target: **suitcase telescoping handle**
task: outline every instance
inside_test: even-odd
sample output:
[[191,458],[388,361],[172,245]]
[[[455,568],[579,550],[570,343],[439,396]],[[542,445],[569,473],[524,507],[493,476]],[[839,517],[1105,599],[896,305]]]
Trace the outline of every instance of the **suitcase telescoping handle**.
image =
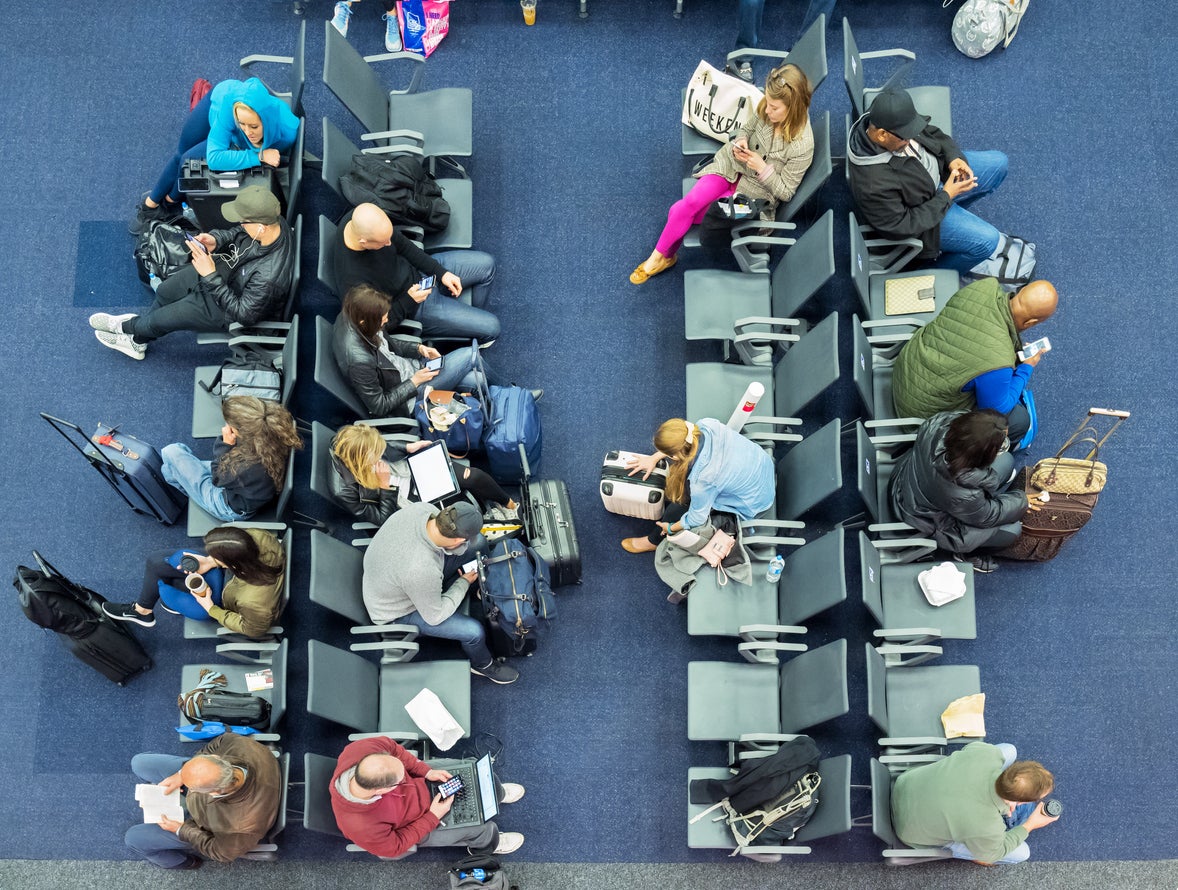
[[[1092,407],[1088,412],[1086,420],[1096,416],[1117,418],[1106,433],[1095,442],[1093,450],[1089,452],[1086,459],[1091,460],[1098,454],[1099,450],[1115,432],[1124,421],[1130,417],[1130,411],[1114,409],[1108,409]],[[1086,421],[1081,423],[1081,427],[1085,426]]]
[[[112,470],[117,472],[121,470],[108,455],[104,454],[100,448],[90,448],[91,440],[80,427],[73,423],[53,416],[41,411],[40,416],[90,462],[104,464]],[[112,434],[116,428],[110,427]],[[79,439],[85,444],[80,446]]]

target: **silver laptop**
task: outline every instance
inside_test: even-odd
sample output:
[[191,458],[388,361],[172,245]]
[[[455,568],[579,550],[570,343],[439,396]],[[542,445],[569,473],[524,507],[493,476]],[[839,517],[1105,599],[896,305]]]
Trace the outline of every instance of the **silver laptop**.
[[477,760],[469,759],[450,765],[434,764],[462,778],[464,788],[456,796],[450,811],[443,821],[445,827],[461,827],[481,824],[495,818],[498,813],[498,800],[490,755],[485,755]]
[[460,490],[452,462],[444,444],[440,442],[409,455],[407,459],[414,489],[422,502],[431,502],[439,505],[459,494]]

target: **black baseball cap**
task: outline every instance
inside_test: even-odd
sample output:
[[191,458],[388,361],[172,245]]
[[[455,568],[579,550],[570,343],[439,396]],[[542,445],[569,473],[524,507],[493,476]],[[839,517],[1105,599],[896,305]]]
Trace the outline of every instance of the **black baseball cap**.
[[917,112],[907,91],[899,88],[888,88],[877,94],[869,108],[869,121],[873,126],[887,131],[902,139],[911,139],[921,132],[930,121],[929,117],[921,115]]

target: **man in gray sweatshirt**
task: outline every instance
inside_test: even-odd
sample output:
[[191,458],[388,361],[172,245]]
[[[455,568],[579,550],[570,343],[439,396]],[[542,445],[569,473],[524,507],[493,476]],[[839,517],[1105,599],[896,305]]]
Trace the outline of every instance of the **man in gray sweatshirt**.
[[462,502],[439,511],[430,503],[414,503],[392,514],[375,535],[364,556],[363,599],[373,624],[400,623],[415,625],[423,635],[459,641],[471,663],[471,671],[500,685],[517,681],[519,671],[491,657],[483,625],[478,619],[456,612],[477,576],[476,570],[462,571],[463,565],[473,560],[467,545],[480,535],[482,516],[472,504]]

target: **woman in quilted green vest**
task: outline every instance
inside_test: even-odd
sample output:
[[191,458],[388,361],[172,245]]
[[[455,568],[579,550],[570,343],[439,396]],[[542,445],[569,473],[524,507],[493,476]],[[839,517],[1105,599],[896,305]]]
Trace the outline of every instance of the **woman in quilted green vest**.
[[942,412],[926,420],[919,429],[913,447],[899,459],[890,484],[891,503],[897,517],[933,539],[941,549],[973,563],[976,572],[993,572],[997,565],[992,556],[977,551],[998,551],[1015,542],[1021,532],[1021,519],[1028,508],[1028,500],[1022,490],[1007,490],[1017,471],[1012,457],[1004,450],[1008,431],[1006,418],[997,411],[986,409],[970,412]]

